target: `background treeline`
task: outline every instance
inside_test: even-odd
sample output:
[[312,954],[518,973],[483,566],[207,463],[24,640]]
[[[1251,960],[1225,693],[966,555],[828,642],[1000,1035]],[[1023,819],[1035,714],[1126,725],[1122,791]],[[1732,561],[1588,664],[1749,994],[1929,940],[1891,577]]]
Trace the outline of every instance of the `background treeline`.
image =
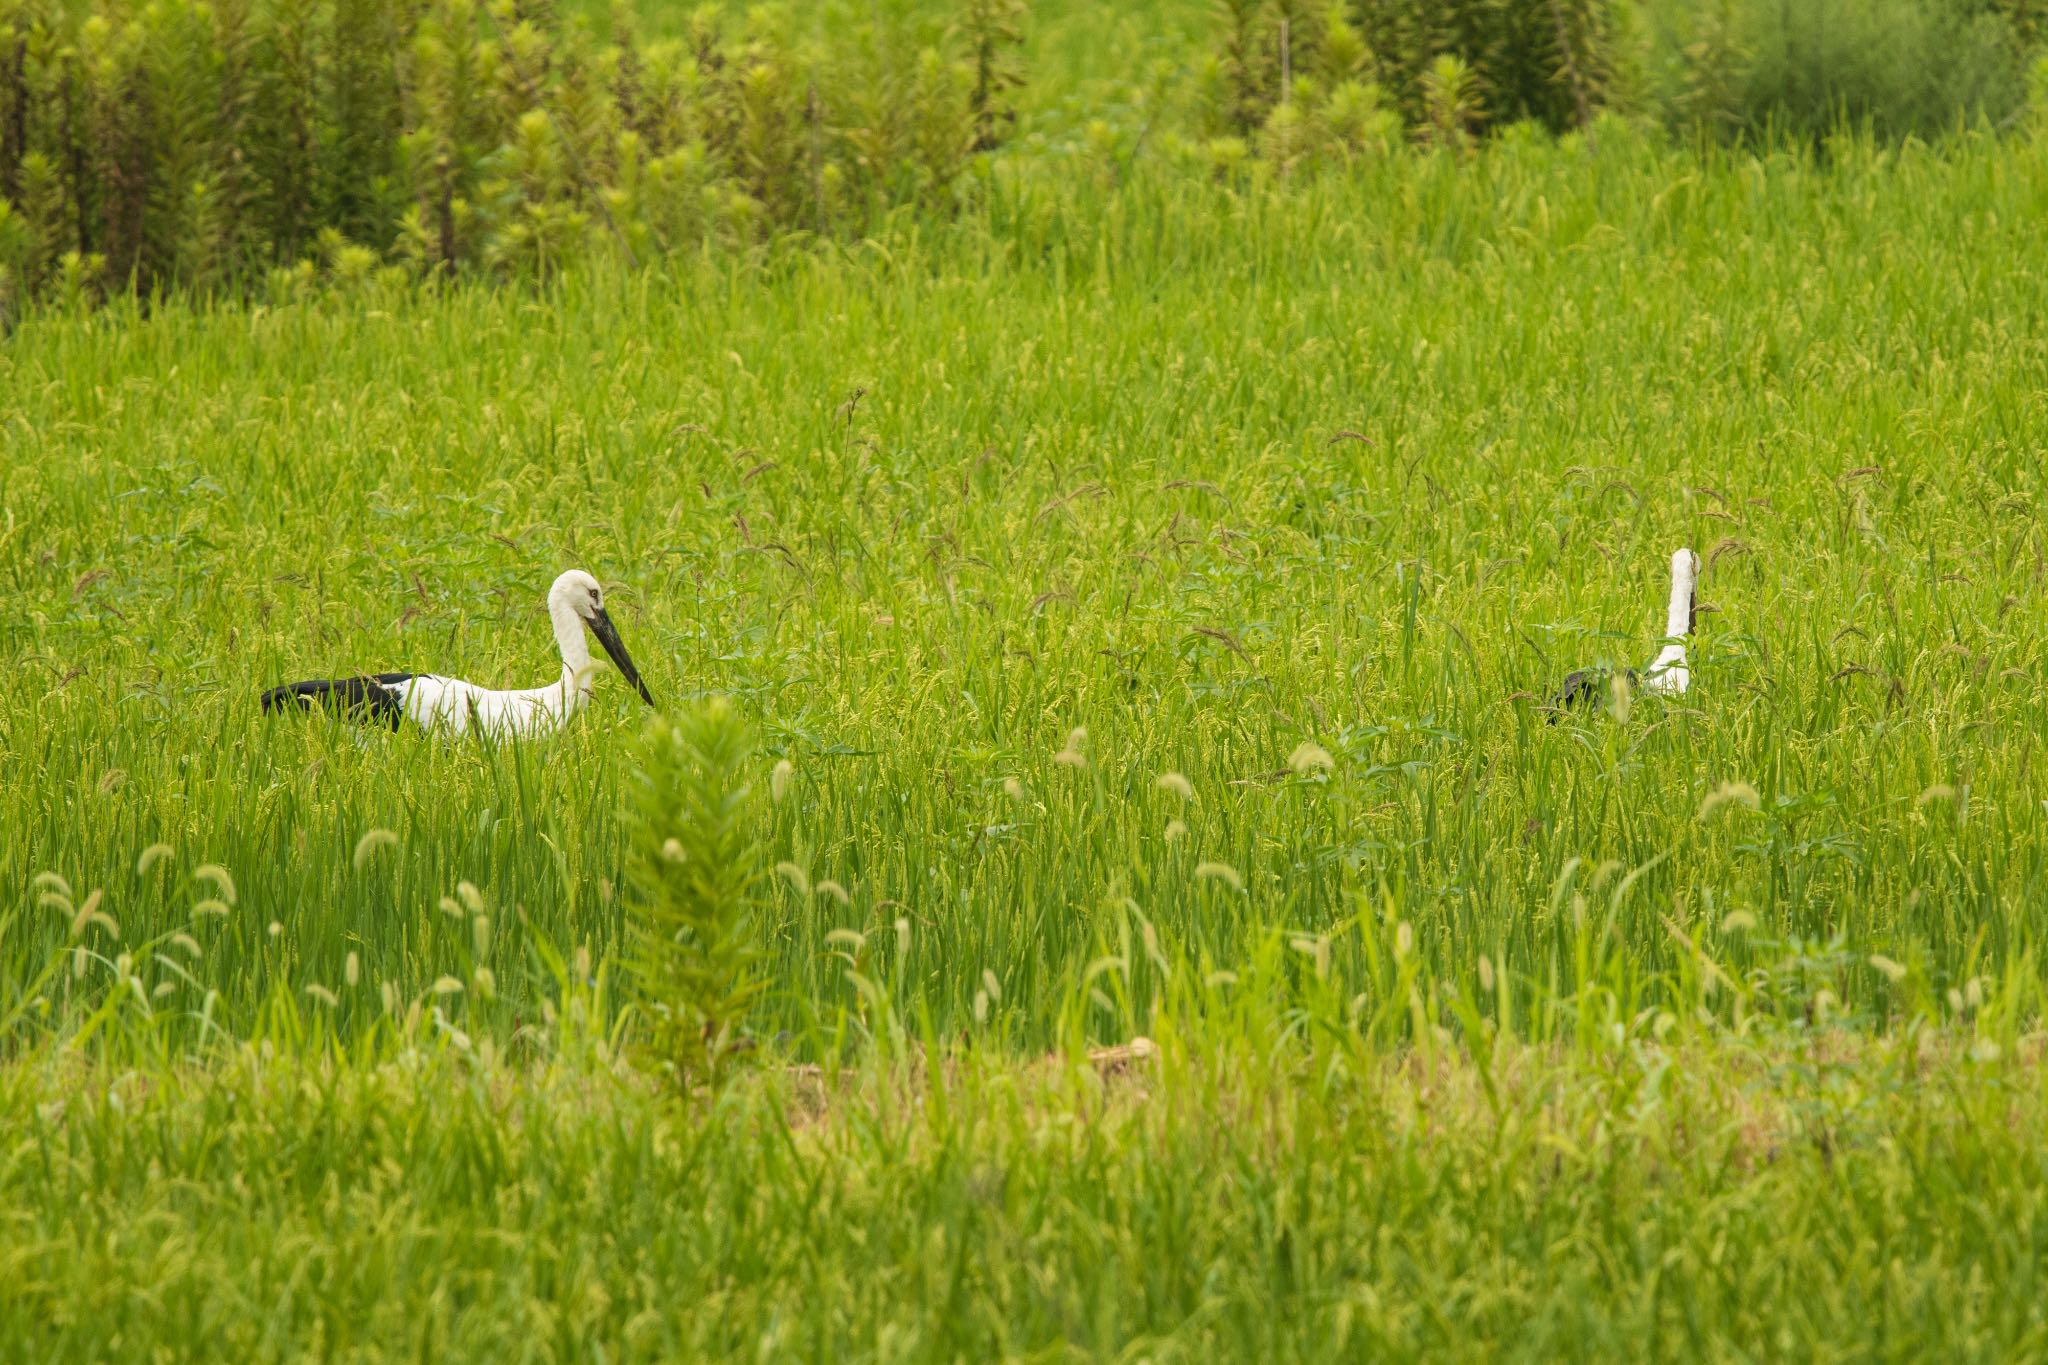
[[1679,134],[1758,142],[1817,141],[1845,125],[1886,138],[1933,137],[1973,122],[2010,125],[2026,105],[2029,67],[2048,22],[2048,0],[1442,0],[1213,0],[1217,38],[1199,72],[1195,125],[1219,163],[1250,152],[1286,164],[1324,154],[1348,154],[1405,136],[1425,144],[1468,149],[1488,133],[1521,123],[1563,132],[1608,111],[1652,119]]
[[[86,301],[110,292],[274,293],[386,272],[417,277],[475,268],[540,277],[595,245],[635,261],[713,241],[744,243],[792,233],[856,235],[896,208],[951,213],[985,183],[983,160],[1018,127],[1022,90],[1026,0],[885,0],[824,10],[707,5],[683,16],[648,8],[666,31],[643,37],[632,9],[506,0],[0,0],[0,325],[35,298]],[[1417,145],[1465,151],[1510,125],[1568,131],[1610,111],[1734,139],[1816,138],[1847,121],[1886,136],[1938,134],[1972,120],[2009,124],[2022,108],[2045,0],[1188,0],[1204,7],[1196,50],[1162,82],[1130,144],[1165,148],[1216,172],[1247,161],[1282,170]],[[1118,141],[1109,121],[1097,120],[1079,145]],[[1145,141],[1165,110],[1165,135]]]
[[163,0],[81,9],[65,0],[0,0],[0,262],[11,296],[124,289],[287,287],[321,269],[348,277],[389,265],[429,273],[479,265],[544,273],[598,234],[635,259],[725,233],[744,239],[779,230],[835,231],[897,204],[950,202],[974,153],[998,145],[1010,125],[1021,0],[962,0],[936,10],[894,5],[845,26],[828,54],[767,9],[733,21],[713,6],[693,14],[680,35],[642,42],[623,8],[601,27],[563,20],[546,0]]

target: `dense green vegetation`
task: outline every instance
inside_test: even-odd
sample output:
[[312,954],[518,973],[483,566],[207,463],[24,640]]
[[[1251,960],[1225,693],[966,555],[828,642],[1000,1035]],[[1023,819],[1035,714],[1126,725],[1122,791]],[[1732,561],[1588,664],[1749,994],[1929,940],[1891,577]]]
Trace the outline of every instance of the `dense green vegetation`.
[[[451,274],[353,243],[242,290],[40,290],[0,354],[0,1249],[0,1330],[50,1355],[830,1356],[1523,1354],[2022,1355],[2042,1350],[2042,936],[2048,925],[2039,451],[2048,432],[2048,162],[2026,117],[1922,143],[1876,127],[1766,146],[1690,141],[1622,112],[1496,127],[1387,95],[1364,139],[1332,117],[1342,72],[1292,69],[1254,124],[1231,125],[1212,10],[1136,6],[1110,54],[1067,9],[1035,14],[1000,152],[965,151],[943,197],[905,180],[823,232],[763,224]],[[418,667],[511,686],[555,676],[541,594],[571,564],[596,573],[665,719],[611,677],[567,733],[504,747],[259,715],[258,692],[287,678]],[[1690,693],[1558,715],[1545,702],[1570,668],[1650,657],[1676,546],[1705,564]],[[882,19],[962,34],[908,5],[783,25],[791,53]],[[653,46],[710,20],[643,21]],[[570,42],[606,51],[623,12]]]

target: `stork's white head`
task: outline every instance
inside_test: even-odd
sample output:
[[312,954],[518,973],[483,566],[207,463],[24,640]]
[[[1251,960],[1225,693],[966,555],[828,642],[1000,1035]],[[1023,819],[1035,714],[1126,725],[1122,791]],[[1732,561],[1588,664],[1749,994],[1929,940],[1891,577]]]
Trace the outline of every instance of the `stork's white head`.
[[[581,640],[581,628],[576,622],[587,625],[623,677],[652,705],[652,697],[637,671],[605,609],[602,586],[591,574],[579,569],[571,569],[557,576],[548,593],[548,607],[563,647],[565,664],[571,664],[572,645],[562,635],[571,631],[579,647]],[[587,650],[582,653],[582,660],[588,660]]]
[[547,600],[551,612],[566,609],[584,621],[590,621],[596,613],[603,610],[603,590],[594,576],[580,569],[570,569],[559,575],[550,588]]

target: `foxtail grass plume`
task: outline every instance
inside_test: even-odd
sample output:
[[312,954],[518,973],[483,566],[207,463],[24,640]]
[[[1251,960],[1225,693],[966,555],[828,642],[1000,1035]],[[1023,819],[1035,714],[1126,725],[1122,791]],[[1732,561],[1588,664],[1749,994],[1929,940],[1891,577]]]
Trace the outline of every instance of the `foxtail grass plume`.
[[1334,758],[1325,748],[1306,739],[1294,749],[1287,760],[1288,767],[1299,776],[1314,771],[1332,771],[1335,766]]
[[1242,892],[1244,888],[1243,878],[1237,870],[1229,864],[1218,861],[1206,861],[1197,864],[1194,872],[1198,878],[1221,880],[1236,891]]
[[354,950],[347,954],[344,967],[344,978],[346,985],[352,988],[358,984],[360,975],[360,967],[359,956]]
[[338,997],[329,989],[316,983],[310,983],[303,989],[306,995],[331,1009],[338,1005]]
[[1700,803],[1696,818],[1704,822],[1713,812],[1726,805],[1738,804],[1752,810],[1759,809],[1760,799],[1754,787],[1747,783],[1738,781],[1728,781],[1721,784]]
[[1889,957],[1881,954],[1872,954],[1868,959],[1869,964],[1894,984],[1904,980],[1908,971],[1904,965]]
[[776,763],[771,773],[770,786],[772,801],[778,804],[785,798],[794,775],[794,765],[789,759],[783,758]]
[[1161,773],[1156,780],[1156,786],[1160,789],[1174,793],[1184,801],[1191,802],[1194,798],[1194,790],[1190,781],[1182,774],[1176,771]]
[[138,857],[135,869],[137,876],[146,876],[158,862],[172,855],[174,850],[170,844],[158,842],[147,846]]
[[812,892],[812,886],[807,873],[794,862],[784,861],[776,864],[776,872],[784,878],[800,897],[808,898]]
[[1755,915],[1746,910],[1737,910],[1731,912],[1724,917],[1720,925],[1720,932],[1725,935],[1747,932],[1755,928],[1756,922]]
[[362,870],[371,858],[382,848],[394,846],[398,843],[398,837],[393,831],[382,828],[372,828],[365,831],[356,844],[352,859],[353,866],[358,871]]
[[447,996],[461,993],[465,987],[461,981],[451,976],[443,975],[436,979],[431,988],[433,993],[438,996]]
[[210,882],[216,889],[216,895],[230,907],[238,902],[237,888],[231,874],[222,865],[209,863],[196,868],[192,874],[193,880]]
[[1610,675],[1609,681],[1610,693],[1609,714],[1617,724],[1625,726],[1628,722],[1631,710],[1633,689],[1627,675],[1618,671]]
[[1078,768],[1087,766],[1087,761],[1081,750],[1087,738],[1086,727],[1074,727],[1068,736],[1065,747],[1053,756],[1055,762]]
[[1177,817],[1169,820],[1164,830],[1164,838],[1169,843],[1177,841],[1188,834],[1189,828],[1185,822]]
[[827,879],[817,882],[814,889],[817,894],[830,896],[843,906],[850,905],[851,898],[849,892],[836,880]]

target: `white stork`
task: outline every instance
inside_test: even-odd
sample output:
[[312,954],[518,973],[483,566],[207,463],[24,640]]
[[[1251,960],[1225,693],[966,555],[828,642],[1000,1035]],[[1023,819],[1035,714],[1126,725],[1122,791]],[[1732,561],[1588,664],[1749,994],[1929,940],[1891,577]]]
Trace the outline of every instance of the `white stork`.
[[[1683,695],[1689,687],[1687,643],[1696,625],[1696,583],[1700,568],[1698,557],[1688,548],[1680,548],[1672,554],[1670,595],[1668,600],[1665,641],[1652,661],[1640,674],[1632,668],[1624,671],[1630,685],[1648,693],[1667,696]],[[1576,670],[1567,677],[1552,703],[1558,709],[1582,703],[1600,703],[1604,698],[1611,670],[1596,667]],[[1557,710],[1553,710],[1551,721],[1557,720]]]
[[552,732],[581,709],[591,695],[593,664],[583,629],[587,625],[623,676],[651,706],[653,702],[604,607],[601,585],[589,573],[571,569],[554,580],[547,597],[548,612],[562,662],[562,676],[553,684],[529,689],[492,690],[455,678],[429,674],[391,673],[291,683],[267,690],[261,698],[264,712],[317,708],[398,730],[408,719],[422,728],[448,734],[462,734],[474,727],[491,738],[534,737]]

